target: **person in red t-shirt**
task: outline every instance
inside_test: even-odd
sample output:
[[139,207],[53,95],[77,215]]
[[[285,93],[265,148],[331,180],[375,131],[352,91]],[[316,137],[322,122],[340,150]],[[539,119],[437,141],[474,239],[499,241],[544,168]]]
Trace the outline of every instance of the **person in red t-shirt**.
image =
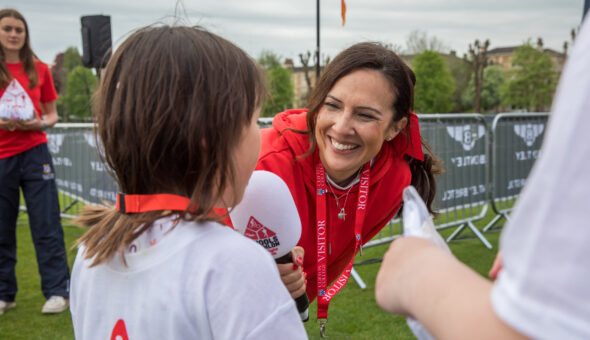
[[[283,281],[294,296],[300,295],[305,289],[311,301],[318,297],[318,306],[327,311],[329,300],[344,284],[350,271],[349,265],[360,246],[371,239],[397,212],[401,204],[403,189],[412,183],[418,190],[430,209],[435,193],[434,174],[441,172],[437,159],[426,144],[422,143],[419,132],[417,116],[412,112],[415,75],[394,52],[376,43],[360,43],[347,48],[328,64],[308,100],[308,109],[284,111],[274,118],[272,128],[262,130],[262,148],[257,169],[270,171],[280,176],[287,184],[296,203],[303,229],[299,244],[305,251],[303,266],[304,273],[290,265],[278,265]],[[327,313],[317,315],[323,319]]]
[[68,308],[68,292],[69,272],[60,217],[60,213],[53,164],[47,146],[47,138],[44,131],[55,124],[58,120],[56,105],[57,96],[49,68],[35,57],[31,48],[28,27],[24,18],[19,12],[13,9],[2,9],[0,13],[0,210],[0,314],[14,306],[17,287],[15,272],[16,256],[16,228],[21,188],[26,202],[30,226],[36,251],[43,293],[47,300],[42,309],[43,313],[60,313]]

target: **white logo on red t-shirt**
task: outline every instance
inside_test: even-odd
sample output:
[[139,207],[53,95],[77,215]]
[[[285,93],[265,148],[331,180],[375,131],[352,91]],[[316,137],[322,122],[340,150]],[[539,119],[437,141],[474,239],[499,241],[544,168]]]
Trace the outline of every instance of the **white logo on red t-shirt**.
[[280,243],[277,237],[275,232],[261,224],[261,223],[252,216],[251,216],[244,234],[244,236],[256,241],[260,244],[272,254],[270,255],[276,255]]
[[8,85],[4,93],[0,99],[0,118],[22,120],[31,120],[34,116],[34,106],[28,94],[17,80],[13,79]]

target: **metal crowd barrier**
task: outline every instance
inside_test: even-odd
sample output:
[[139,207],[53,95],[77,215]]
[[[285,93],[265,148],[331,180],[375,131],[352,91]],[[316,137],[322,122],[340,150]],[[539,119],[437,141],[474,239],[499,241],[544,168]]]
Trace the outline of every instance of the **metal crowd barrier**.
[[[481,219],[486,215],[488,207],[486,196],[488,177],[487,171],[488,155],[487,147],[488,137],[486,121],[481,114],[419,114],[420,132],[425,141],[432,147],[437,157],[442,160],[445,173],[437,178],[437,192],[433,205],[439,214],[434,221],[437,230],[456,227],[455,231],[446,239],[452,241],[465,228],[469,228],[481,241],[486,247],[491,248],[491,244],[475,226],[473,222]],[[400,219],[394,218],[370,241],[362,247],[366,248],[390,242],[401,236],[403,228]]]
[[[484,218],[490,205],[497,215],[483,228],[483,232],[490,230],[502,217],[506,218],[520,192],[539,153],[549,113],[503,113],[490,117],[479,114],[419,114],[421,134],[442,161],[446,172],[437,178],[437,194],[433,205],[440,215],[434,220],[437,229],[456,227],[454,231],[446,240],[451,241],[467,227],[489,248],[493,247],[473,223]],[[395,218],[390,221],[375,238],[365,244],[364,248],[390,242],[401,236],[403,229],[400,219]]]
[[258,119],[258,124],[260,128],[267,128],[272,126],[273,117],[262,117]]
[[[444,163],[445,173],[437,179],[437,193],[434,204],[440,214],[434,221],[437,229],[441,229],[458,226],[447,239],[448,243],[467,227],[491,250],[492,246],[473,223],[486,215],[490,203],[496,215],[492,221],[482,229],[484,233],[495,225],[502,217],[506,218],[520,192],[539,153],[547,119],[549,113],[511,114],[505,113],[494,116],[490,129],[487,123],[490,118],[479,114],[451,114],[419,115],[421,135],[433,149],[435,153]],[[364,248],[390,242],[403,234],[403,226],[400,219],[392,219],[374,239],[365,244]],[[366,285],[353,267],[353,278],[362,290]],[[376,262],[372,259],[360,263]]]
[[48,147],[53,159],[56,176],[56,182],[59,193],[60,204],[63,218],[72,218],[78,215],[84,205],[95,204],[114,203],[116,198],[117,186],[115,182],[106,171],[107,169],[101,159],[99,153],[101,149],[97,145],[93,132],[93,124],[89,123],[60,123],[48,132]]
[[[437,177],[437,191],[433,205],[439,214],[434,221],[437,230],[456,227],[452,234],[447,238],[447,243],[457,237],[465,228],[469,228],[487,248],[492,248],[491,244],[476,227],[473,222],[481,219],[486,215],[488,207],[487,192],[487,186],[489,175],[487,169],[489,154],[487,146],[489,142],[489,135],[487,125],[483,115],[477,114],[419,114],[420,132],[425,141],[431,146],[437,157],[441,159],[445,173]],[[362,247],[366,248],[391,242],[403,234],[403,225],[401,219],[394,218],[370,241]],[[366,285],[360,276],[353,268],[352,276],[361,289],[365,289]],[[369,259],[356,264],[375,263],[376,259]]]
[[[446,173],[438,178],[434,205],[440,214],[435,220],[436,229],[456,228],[446,241],[452,240],[467,227],[490,249],[490,244],[473,223],[486,215],[489,203],[498,215],[483,231],[486,231],[509,212],[538,154],[548,114],[544,113],[520,114],[500,114],[495,116],[490,130],[484,116],[479,114],[419,114],[421,134],[444,163]],[[60,193],[60,206],[62,210],[62,217],[71,218],[78,215],[83,205],[92,204],[115,203],[117,186],[100,159],[99,150],[92,131],[93,124],[64,124],[60,123],[48,132],[48,146],[54,161],[57,185]],[[399,219],[393,219],[378,235],[366,244],[364,248],[390,242],[401,235],[403,229]],[[260,127],[269,127],[272,123],[272,118],[259,118]]]
[[526,182],[528,176],[540,152],[549,113],[502,113],[495,116],[492,124],[491,133],[492,141],[490,145],[491,151],[491,164],[490,168],[491,176],[490,186],[491,190],[490,202],[494,211],[497,215],[483,228],[484,232],[492,228],[503,218],[508,219],[508,215]]
[[[62,218],[74,218],[79,215],[84,205],[97,204],[114,204],[116,200],[116,194],[118,190],[117,184],[108,173],[106,168],[100,157],[100,151],[94,136],[92,123],[59,123],[47,132],[49,150],[52,155],[56,177],[56,183],[59,193],[59,200]],[[260,118],[259,123],[260,127],[269,127],[272,123],[272,118]],[[23,201],[19,209],[26,211]]]
[[484,116],[479,114],[428,114],[419,116],[422,136],[433,149],[435,153],[443,162],[445,173],[437,178],[437,192],[433,206],[440,213],[434,222],[437,229],[443,229],[456,227],[455,231],[448,237],[447,241],[453,240],[466,228],[470,229],[486,247],[493,248],[488,241],[472,223],[481,219],[487,214],[488,205],[486,197],[488,178],[487,167],[489,156],[487,145],[489,141],[489,135],[487,126]]
[[[466,228],[472,231],[487,248],[493,247],[473,223],[486,215],[490,203],[497,216],[484,228],[484,232],[490,229],[502,218],[508,218],[508,214],[526,181],[529,172],[538,155],[548,115],[547,113],[514,114],[504,113],[495,116],[489,129],[485,116],[478,114],[419,114],[421,134],[443,163],[446,172],[438,178],[434,206],[439,213],[435,223],[437,229],[456,228],[446,241],[451,241]],[[109,175],[100,157],[100,149],[92,132],[93,124],[66,124],[60,123],[48,132],[48,146],[53,158],[62,217],[75,218],[86,204],[114,204],[118,185]],[[390,242],[402,235],[403,227],[400,219],[394,218],[370,241],[362,247],[366,248]],[[363,290],[367,285],[353,268],[352,276]],[[272,118],[259,118],[259,126],[263,128],[272,126]]]

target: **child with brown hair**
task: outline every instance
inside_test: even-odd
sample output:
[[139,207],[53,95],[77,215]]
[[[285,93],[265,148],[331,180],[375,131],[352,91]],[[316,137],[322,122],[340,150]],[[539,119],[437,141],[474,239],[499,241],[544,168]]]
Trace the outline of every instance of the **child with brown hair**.
[[275,263],[263,247],[216,222],[221,218],[213,212],[213,207],[230,208],[240,201],[259,154],[260,138],[257,121],[264,89],[263,79],[257,65],[239,48],[222,38],[198,28],[161,26],[144,28],[131,35],[116,51],[105,71],[95,101],[97,132],[104,148],[104,158],[121,188],[116,207],[95,207],[87,209],[78,220],[82,225],[92,227],[79,241],[80,247],[72,273],[71,309],[76,337],[86,339],[122,338],[127,339],[298,339],[307,338],[294,303],[281,281]]

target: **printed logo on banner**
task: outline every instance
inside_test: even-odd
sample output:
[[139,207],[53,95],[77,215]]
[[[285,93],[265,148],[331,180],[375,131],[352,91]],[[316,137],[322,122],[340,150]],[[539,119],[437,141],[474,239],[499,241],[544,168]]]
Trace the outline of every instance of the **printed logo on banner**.
[[50,153],[55,154],[59,153],[61,147],[63,143],[65,136],[65,134],[49,134],[47,135],[48,143],[48,148],[50,152]]
[[272,255],[276,255],[280,243],[276,235],[276,233],[262,224],[251,215],[246,229],[244,235],[245,236],[257,242],[270,252]]
[[446,128],[449,135],[456,141],[462,144],[464,151],[470,151],[474,147],[476,142],[485,135],[485,127],[482,125],[463,125],[461,126],[449,126]]
[[92,133],[84,133],[84,137],[89,146],[97,150],[97,151],[103,159],[105,155],[102,146],[98,147],[97,146],[97,141],[95,135]]
[[537,137],[541,135],[544,129],[544,124],[540,123],[541,124],[533,124],[530,123],[526,124],[518,124],[514,125],[514,130],[515,134],[522,138],[528,147],[531,147],[536,141]]
[[84,138],[90,147],[94,148],[96,147],[96,141],[95,137],[93,133],[87,133],[89,132],[85,133],[84,134]]

